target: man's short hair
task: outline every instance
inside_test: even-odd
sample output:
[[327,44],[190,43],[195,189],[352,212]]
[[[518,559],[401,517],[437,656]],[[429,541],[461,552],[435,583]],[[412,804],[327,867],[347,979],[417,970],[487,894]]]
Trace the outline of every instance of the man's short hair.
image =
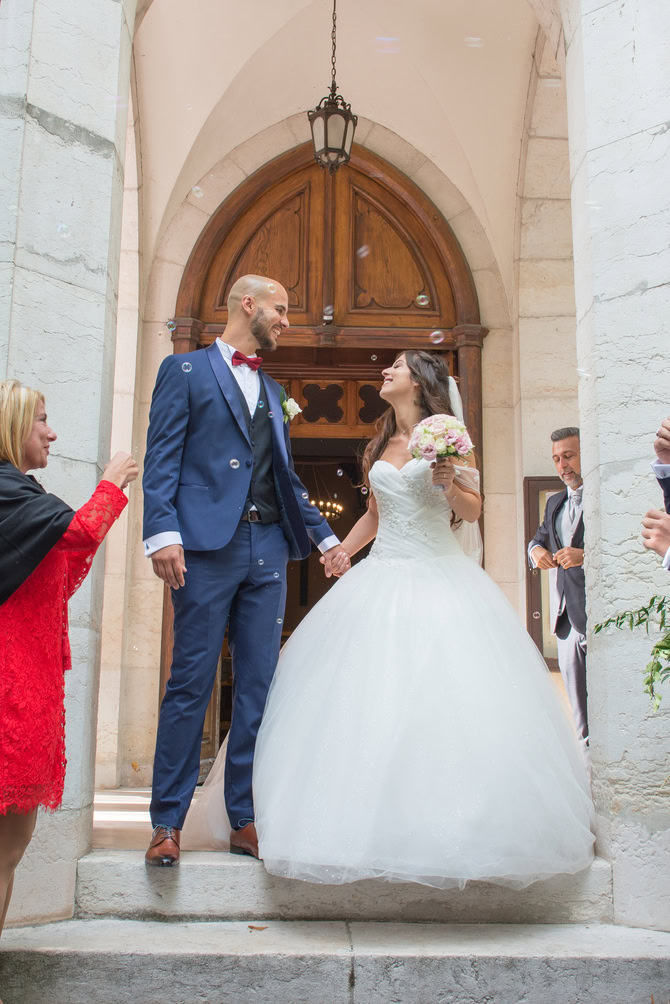
[[563,427],[552,432],[550,438],[552,442],[556,442],[573,437],[580,438],[580,429],[577,427]]

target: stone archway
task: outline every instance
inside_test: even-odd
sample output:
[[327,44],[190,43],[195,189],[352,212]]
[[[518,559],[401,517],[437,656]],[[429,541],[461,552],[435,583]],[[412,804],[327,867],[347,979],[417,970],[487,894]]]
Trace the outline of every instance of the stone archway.
[[[158,364],[174,348],[164,322],[175,314],[179,291],[193,248],[221,204],[270,159],[286,153],[308,138],[309,130],[305,113],[298,113],[256,135],[228,153],[200,176],[194,176],[182,202],[165,227],[141,287],[141,342],[133,439],[140,458],[144,448],[150,400]],[[501,366],[507,372],[512,365],[510,312],[499,268],[484,227],[453,182],[430,160],[398,134],[360,117],[357,134],[366,150],[383,151],[387,163],[402,171],[445,218],[469,265],[476,290],[482,323],[491,330],[484,343],[484,355],[490,354],[496,388],[501,384]],[[126,710],[119,732],[119,784],[133,786],[151,783],[159,676],[157,667],[161,641],[163,594],[161,583],[153,576],[139,547],[130,558],[132,603],[126,612],[125,635],[128,640],[121,684]],[[487,475],[487,500],[494,517],[498,515],[501,479],[499,471],[491,467]],[[140,541],[142,532],[141,495],[131,500],[129,537]],[[500,424],[501,406],[490,407],[485,399],[484,414],[491,413],[493,424]],[[513,603],[517,585],[502,584]]]
[[[306,410],[292,425],[292,438],[309,440],[311,457],[320,457],[324,438],[342,449],[373,435],[380,369],[405,347],[436,349],[449,356],[450,369],[460,377],[467,423],[477,444],[482,438],[482,348],[487,329],[480,324],[479,306],[472,273],[458,241],[437,207],[403,173],[365,148],[354,146],[349,167],[332,177],[314,163],[311,144],[303,144],[267,163],[243,183],[217,209],[197,239],[183,273],[177,298],[172,339],[175,353],[188,352],[210,344],[227,325],[226,295],[236,278],[250,271],[276,277],[288,288],[291,328],[282,336],[280,349],[263,363],[266,371],[290,386],[290,392]],[[202,755],[206,760],[217,753],[219,691],[217,687],[206,718]],[[164,601],[160,681],[167,682],[172,648],[172,604]],[[306,396],[317,388],[338,393],[343,406],[316,414]],[[309,572],[304,566],[304,606],[319,598],[319,591],[306,601]],[[292,605],[292,584],[289,580],[289,613]],[[347,459],[345,453],[332,466]]]

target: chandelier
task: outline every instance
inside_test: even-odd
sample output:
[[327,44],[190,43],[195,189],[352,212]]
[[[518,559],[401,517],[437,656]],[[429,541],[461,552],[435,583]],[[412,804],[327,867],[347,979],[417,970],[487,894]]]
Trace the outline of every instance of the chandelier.
[[331,84],[329,93],[323,97],[315,109],[307,113],[311,128],[315,160],[321,166],[328,169],[332,175],[343,164],[349,161],[357,120],[357,116],[352,113],[350,104],[346,103],[341,95],[337,93],[336,74],[336,4],[337,0],[333,0],[332,29]]
[[319,509],[321,513],[327,520],[332,521],[339,519],[343,511],[343,507],[341,504],[321,499],[317,500],[311,499],[311,504]]

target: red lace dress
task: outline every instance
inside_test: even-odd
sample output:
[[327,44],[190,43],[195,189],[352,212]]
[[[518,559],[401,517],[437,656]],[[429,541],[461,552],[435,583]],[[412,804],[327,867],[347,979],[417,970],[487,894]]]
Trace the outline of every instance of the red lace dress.
[[29,812],[39,805],[56,810],[62,799],[65,771],[64,671],[70,668],[71,662],[68,632],[68,600],[86,577],[94,555],[109,529],[127,504],[126,495],[109,481],[101,481],[89,501],[77,511],[66,533],[31,574],[0,608],[0,815],[13,806],[20,812]]

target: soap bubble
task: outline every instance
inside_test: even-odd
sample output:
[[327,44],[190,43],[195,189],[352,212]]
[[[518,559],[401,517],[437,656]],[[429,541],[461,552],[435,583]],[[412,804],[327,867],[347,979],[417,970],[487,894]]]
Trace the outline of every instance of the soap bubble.
[[240,467],[240,463],[238,459],[234,458],[229,461],[229,466],[233,469],[237,469]]
[[186,361],[187,362],[183,362],[181,367],[184,372],[186,373],[191,372],[192,368],[192,364],[190,362]]
[[270,294],[274,294],[276,291],[276,285],[272,283],[269,283],[267,287],[268,291]]
[[274,572],[273,575],[274,578],[276,579],[280,577],[280,573],[278,572]]
[[323,316],[324,320],[332,320],[334,313],[334,309],[333,305],[327,305],[324,307]]
[[264,406],[264,401],[260,400],[258,402],[258,408],[263,408]]
[[268,414],[268,416],[271,420],[274,416],[274,412],[273,411],[269,411]]
[[336,472],[336,473],[338,477],[342,477],[344,473],[343,469],[339,468],[338,468]]
[[482,37],[478,37],[470,36],[464,39],[466,46],[470,47],[477,48],[483,47],[485,43]]
[[308,493],[304,492],[302,494],[302,498],[304,499],[308,499],[309,497]]
[[192,193],[198,198],[203,198],[204,194],[203,190],[198,186],[194,186],[192,189]]
[[167,322],[166,323],[166,327],[171,331],[175,330],[177,325],[175,321],[171,320]]
[[67,238],[71,236],[70,232],[70,228],[64,223],[60,223],[57,227],[57,231],[62,237]]
[[338,497],[337,493],[334,493],[333,496],[334,499],[337,499]]
[[417,306],[426,308],[430,304],[430,300],[428,296],[424,294],[421,294],[416,297],[415,303],[416,301]]
[[258,559],[258,564],[260,565],[264,565],[264,559]]
[[283,622],[282,618],[277,618],[277,622],[278,624],[282,624]]
[[430,335],[430,341],[434,344],[439,344],[443,342],[445,338],[445,333],[440,330],[434,330]]
[[361,490],[361,494],[366,495],[368,494],[368,489],[366,486],[362,486],[360,490]]
[[378,358],[376,354],[374,354],[370,357],[373,362],[377,361],[377,357]]
[[368,245],[363,245],[357,249],[356,254],[360,259],[367,257],[370,253],[370,249]]

